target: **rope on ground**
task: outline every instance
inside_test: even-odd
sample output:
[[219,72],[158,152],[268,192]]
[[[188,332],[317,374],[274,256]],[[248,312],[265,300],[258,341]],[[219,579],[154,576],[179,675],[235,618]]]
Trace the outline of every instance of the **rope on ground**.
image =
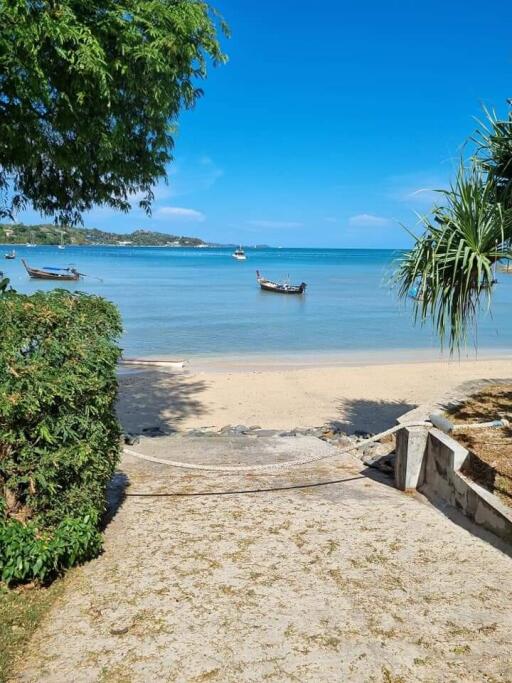
[[330,458],[354,451],[368,444],[379,440],[394,433],[399,430],[405,427],[431,427],[432,423],[425,421],[419,421],[400,424],[364,440],[336,452],[301,458],[292,461],[255,465],[232,465],[234,466],[195,464],[163,459],[143,454],[128,448],[124,448],[124,453],[140,459],[177,468],[205,471],[220,472],[249,472],[285,469],[306,464],[313,462]]

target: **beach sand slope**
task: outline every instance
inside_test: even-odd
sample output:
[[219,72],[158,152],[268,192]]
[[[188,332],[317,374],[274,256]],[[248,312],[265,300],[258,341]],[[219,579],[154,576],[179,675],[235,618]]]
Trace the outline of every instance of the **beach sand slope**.
[[165,431],[176,431],[203,426],[219,428],[228,424],[258,425],[263,428],[284,429],[319,426],[333,420],[341,422],[348,433],[358,430],[378,432],[394,425],[396,418],[420,404],[437,400],[465,382],[480,380],[504,379],[512,377],[512,360],[495,360],[421,362],[354,365],[282,365],[263,361],[257,364],[221,362],[191,365],[188,371],[181,373],[150,371],[122,376],[119,409],[120,418],[127,431],[138,432],[158,425]]

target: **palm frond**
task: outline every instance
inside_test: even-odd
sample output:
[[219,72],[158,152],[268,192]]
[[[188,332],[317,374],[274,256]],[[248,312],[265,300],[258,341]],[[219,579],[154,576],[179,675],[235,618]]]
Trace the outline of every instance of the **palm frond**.
[[449,189],[440,193],[444,200],[443,205],[433,207],[430,215],[422,219],[423,235],[417,239],[411,251],[405,253],[398,262],[394,277],[399,297],[403,299],[409,298],[411,289],[415,288],[422,295],[412,300],[415,321],[431,320],[442,343],[447,339],[451,351],[458,349],[466,342],[468,330],[484,304],[488,306],[494,285],[494,264],[501,259],[510,258],[512,238],[512,211],[496,200],[496,188],[494,182],[479,166],[474,164],[468,169],[461,164],[454,182]]
[[[495,110],[490,110],[484,107],[484,111],[487,121],[479,123],[479,129],[474,139],[477,144],[477,157],[484,170],[493,181],[497,195],[497,199],[508,206],[512,206],[512,108],[505,117],[500,117]],[[509,99],[508,104],[512,104]]]

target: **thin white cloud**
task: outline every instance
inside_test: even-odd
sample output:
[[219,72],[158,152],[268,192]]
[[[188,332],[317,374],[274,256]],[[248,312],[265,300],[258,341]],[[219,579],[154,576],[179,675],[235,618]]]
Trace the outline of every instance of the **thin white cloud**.
[[[152,187],[153,197],[154,195],[153,206],[154,206],[156,202],[164,200],[169,198],[171,193],[169,188],[164,180],[160,180],[156,185]],[[142,191],[139,191],[134,193],[129,197],[132,208],[139,208],[139,202],[146,198],[146,193]]]
[[173,220],[185,220],[199,222],[203,222],[207,217],[201,212],[194,209],[174,206],[161,206],[155,213],[155,218],[163,218]]
[[200,157],[192,159],[185,159],[179,162],[175,162],[168,168],[169,186],[169,190],[170,196],[176,197],[204,191],[209,189],[224,175],[224,171],[215,163],[211,157],[204,155]]
[[436,190],[445,189],[447,185],[446,178],[442,178],[439,174],[424,172],[414,173],[394,176],[390,177],[387,182],[388,189],[386,193],[389,198],[404,203],[417,205],[428,206],[442,201],[442,195]]
[[338,219],[336,217],[332,216],[328,216],[324,218],[324,221],[328,223],[337,223],[338,221]]
[[430,205],[435,204],[439,204],[442,200],[443,195],[434,189],[430,188],[419,188],[405,194],[403,198],[403,202],[409,202],[421,204],[426,204]]
[[251,220],[246,222],[253,227],[266,228],[295,228],[302,227],[304,223],[293,221],[285,221],[263,220]]
[[390,219],[385,217],[372,214],[362,213],[364,214],[358,214],[350,217],[348,222],[351,227],[386,227],[392,225],[393,223]]

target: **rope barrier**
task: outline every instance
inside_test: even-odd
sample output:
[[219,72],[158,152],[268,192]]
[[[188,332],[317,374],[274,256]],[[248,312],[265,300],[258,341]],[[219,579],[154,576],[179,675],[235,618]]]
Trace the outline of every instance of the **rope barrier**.
[[289,467],[294,467],[330,458],[354,451],[368,444],[379,440],[394,433],[399,430],[405,427],[432,427],[431,422],[425,421],[419,421],[400,424],[373,436],[358,443],[342,449],[334,453],[323,454],[279,463],[274,463],[255,465],[237,465],[229,466],[209,465],[188,463],[160,458],[143,454],[128,448],[124,448],[124,453],[140,459],[177,468],[203,471],[220,472],[249,472],[286,469]]

